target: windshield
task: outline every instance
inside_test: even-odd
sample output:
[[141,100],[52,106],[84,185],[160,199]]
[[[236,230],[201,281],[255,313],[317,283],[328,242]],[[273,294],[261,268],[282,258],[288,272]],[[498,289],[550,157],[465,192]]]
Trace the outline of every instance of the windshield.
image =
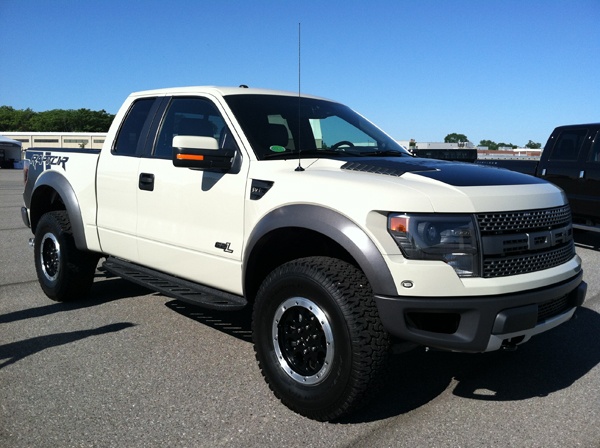
[[411,156],[400,145],[364,118],[349,108],[338,103],[321,100],[288,96],[266,95],[231,95],[224,97],[238,120],[256,155],[259,160],[295,157],[330,157],[381,156]]

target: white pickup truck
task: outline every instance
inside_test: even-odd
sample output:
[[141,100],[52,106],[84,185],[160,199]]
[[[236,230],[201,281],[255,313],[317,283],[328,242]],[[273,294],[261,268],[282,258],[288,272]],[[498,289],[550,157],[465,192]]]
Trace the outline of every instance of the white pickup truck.
[[541,179],[506,170],[413,157],[385,133],[348,107],[318,97],[241,87],[237,88],[195,87],[155,90],[131,94],[117,114],[101,151],[34,149],[28,150],[22,217],[34,234],[34,260],[41,287],[51,299],[63,301],[83,298],[91,286],[100,256],[106,270],[180,300],[215,309],[230,311],[252,306],[254,347],[261,371],[276,396],[294,411],[317,420],[335,420],[357,408],[377,381],[393,345],[402,341],[450,351],[481,352],[513,347],[570,319],[584,300],[586,290],[580,258],[575,254],[570,209],[563,191]]

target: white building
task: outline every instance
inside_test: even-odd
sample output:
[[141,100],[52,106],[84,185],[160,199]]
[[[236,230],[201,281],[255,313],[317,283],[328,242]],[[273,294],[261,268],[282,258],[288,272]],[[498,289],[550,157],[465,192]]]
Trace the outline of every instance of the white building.
[[82,149],[100,149],[102,146],[106,137],[106,133],[72,133],[50,132],[0,132],[0,135],[21,143],[22,149],[24,151],[30,148],[59,148]]

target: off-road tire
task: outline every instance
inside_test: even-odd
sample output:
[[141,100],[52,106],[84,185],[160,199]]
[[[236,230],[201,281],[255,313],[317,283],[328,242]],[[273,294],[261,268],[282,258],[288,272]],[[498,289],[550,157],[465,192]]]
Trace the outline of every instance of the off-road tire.
[[92,252],[78,250],[75,245],[68,215],[66,211],[54,211],[45,214],[40,218],[35,234],[34,257],[37,276],[43,291],[51,299],[57,301],[70,301],[82,298],[86,296],[93,282],[95,270],[100,256]]
[[319,421],[336,420],[354,411],[361,405],[380,379],[380,373],[386,365],[390,349],[389,336],[381,324],[371,288],[363,272],[352,265],[341,260],[324,257],[309,257],[288,262],[271,272],[260,287],[253,309],[253,334],[256,357],[262,373],[272,391],[284,404],[297,413]]

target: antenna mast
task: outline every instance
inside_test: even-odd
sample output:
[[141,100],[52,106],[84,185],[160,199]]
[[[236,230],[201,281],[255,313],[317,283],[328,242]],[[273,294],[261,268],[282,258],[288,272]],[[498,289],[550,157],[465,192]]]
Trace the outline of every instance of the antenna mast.
[[298,92],[300,98],[301,92],[301,23],[299,23],[298,26]]
[[304,171],[304,169],[301,165],[300,150],[301,152],[301,118],[300,114],[301,110],[301,24],[299,21],[298,28],[298,157],[298,165],[294,171]]

